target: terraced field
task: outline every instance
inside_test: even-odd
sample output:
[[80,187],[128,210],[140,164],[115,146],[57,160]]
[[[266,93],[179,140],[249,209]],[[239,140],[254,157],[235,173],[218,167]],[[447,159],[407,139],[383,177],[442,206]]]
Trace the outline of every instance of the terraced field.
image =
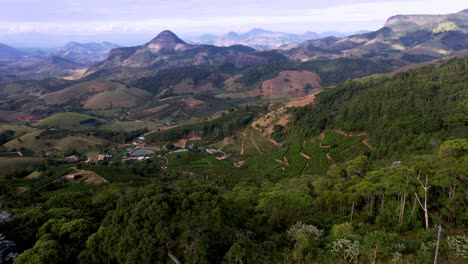
[[168,161],[167,168],[172,170],[195,171],[201,171],[208,169],[216,169],[216,171],[221,171],[225,168],[235,168],[232,164],[226,161],[218,160],[213,156],[205,153],[191,152],[182,152],[178,153],[173,153],[168,156]]
[[310,157],[308,161],[306,166],[303,171],[304,174],[309,174],[320,173],[326,171],[332,163],[326,156],[327,150],[320,147],[320,143],[318,137],[313,139],[305,142],[304,146],[302,151]]
[[334,161],[338,162],[342,162],[346,161],[363,154],[370,149],[364,144],[365,136],[363,135],[354,135],[332,131],[324,131],[324,138],[322,142],[322,146],[330,146],[329,151],[330,155]]
[[255,156],[246,161],[245,167],[256,170],[262,170],[268,173],[282,173],[290,175],[313,174],[326,172],[330,166],[337,162],[343,162],[354,158],[367,152],[370,148],[363,143],[365,135],[344,135],[343,133],[331,131],[326,131],[320,136],[304,142],[302,146],[299,144],[294,144],[279,151],[269,152],[269,154]]

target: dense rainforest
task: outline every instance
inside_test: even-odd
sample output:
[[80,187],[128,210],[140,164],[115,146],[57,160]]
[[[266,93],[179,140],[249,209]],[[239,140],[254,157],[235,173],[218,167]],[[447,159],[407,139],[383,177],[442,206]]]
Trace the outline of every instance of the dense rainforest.
[[[44,172],[45,177],[32,181],[35,187],[20,193],[14,186],[22,178],[8,177],[0,181],[2,212],[0,216],[0,258],[7,264],[18,253],[14,263],[314,263],[435,263],[466,263],[468,256],[468,180],[468,58],[398,74],[394,78],[380,77],[351,80],[319,94],[314,105],[290,110],[293,120],[280,131],[285,145],[297,143],[318,135],[327,128],[368,134],[373,149],[353,159],[331,165],[325,173],[307,174],[291,174],[276,178],[265,172],[240,167],[234,175],[212,170],[199,174],[160,170],[150,161],[131,168],[87,165],[89,170],[99,170],[102,174],[123,175],[107,184],[64,192],[57,184],[44,186],[44,181],[62,176],[70,167],[47,159],[38,169]],[[245,117],[237,116],[240,111],[234,120],[207,121],[202,126],[207,134],[217,139],[250,122],[253,117],[246,112]],[[164,140],[175,136],[168,132],[151,140]],[[183,134],[189,131],[175,131]]]

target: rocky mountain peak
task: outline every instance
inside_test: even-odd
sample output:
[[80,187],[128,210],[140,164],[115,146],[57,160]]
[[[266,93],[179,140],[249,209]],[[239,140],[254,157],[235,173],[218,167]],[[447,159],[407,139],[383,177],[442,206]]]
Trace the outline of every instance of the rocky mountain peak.
[[186,44],[183,40],[182,40],[175,34],[171,31],[169,30],[165,30],[158,34],[150,43],[154,43],[167,45]]

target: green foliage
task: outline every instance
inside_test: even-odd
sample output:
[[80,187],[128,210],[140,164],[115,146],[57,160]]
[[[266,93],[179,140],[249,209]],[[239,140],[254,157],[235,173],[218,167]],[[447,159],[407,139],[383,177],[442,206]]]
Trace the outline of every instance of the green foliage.
[[146,139],[151,142],[173,142],[193,134],[199,136],[208,141],[217,141],[230,136],[253,121],[253,119],[256,115],[256,113],[259,109],[255,107],[248,107],[236,110],[210,121],[205,121],[200,123],[180,126],[167,130],[153,133],[146,136]]
[[[107,216],[96,236],[91,239],[98,239],[102,250],[100,254],[110,260],[115,260],[121,263],[166,263],[168,251],[173,251],[175,255],[187,262],[207,263],[216,261],[217,256],[210,253],[217,248],[224,247],[223,237],[229,226],[223,214],[224,202],[215,190],[207,188],[185,188],[181,190],[152,185],[130,194],[121,199],[115,211]],[[88,245],[94,244],[90,240]]]
[[320,76],[322,86],[328,86],[343,82],[349,79],[367,76],[371,74],[387,72],[392,69],[392,65],[387,63],[376,63],[369,60],[353,58],[339,58],[341,59],[329,60],[315,60],[306,62],[302,62],[276,61],[265,65],[254,67],[243,72],[242,77],[235,81],[248,87],[275,77],[280,72],[286,70],[307,70],[315,72]]
[[370,142],[376,145],[377,149],[373,153],[374,158],[391,157],[399,157],[403,154],[414,153],[427,153],[433,151],[441,142],[451,138],[464,138],[468,133],[466,124],[468,108],[466,92],[468,59],[452,61],[439,67],[431,66],[406,73],[402,73],[391,79],[385,78],[370,78],[363,80],[352,80],[319,94],[313,107],[297,108],[294,112],[294,117],[288,134],[299,134],[307,137],[318,134],[323,130],[329,128],[339,128],[347,131],[370,132]]
[[157,72],[154,76],[137,79],[137,80],[131,83],[131,86],[139,87],[152,93],[156,93],[162,89],[170,87],[171,85],[175,85],[185,79],[191,79],[195,83],[196,83],[207,78],[211,73],[210,71],[204,68],[200,67],[193,66],[191,67],[185,67],[174,69],[161,70]]
[[331,236],[335,239],[342,239],[351,237],[353,233],[353,228],[351,224],[347,222],[338,225],[334,225],[331,230]]
[[448,236],[447,239],[447,243],[451,253],[452,254],[457,257],[464,259],[468,259],[468,237],[465,235],[461,236]]

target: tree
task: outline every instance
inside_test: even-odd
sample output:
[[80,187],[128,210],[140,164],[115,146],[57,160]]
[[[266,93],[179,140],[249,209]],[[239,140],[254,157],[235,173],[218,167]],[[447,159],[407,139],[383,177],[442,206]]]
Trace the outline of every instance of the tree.
[[419,193],[415,192],[415,196],[417,200],[424,212],[425,218],[425,225],[427,231],[429,228],[429,222],[428,203],[428,191],[430,187],[429,184],[429,179],[427,173],[425,177],[425,181],[424,185],[423,183],[420,179],[421,173],[420,171],[417,177],[416,177],[422,187],[424,191],[424,205],[422,204],[418,194]]
[[220,256],[214,252],[221,247],[225,247],[227,242],[224,235],[229,226],[224,216],[224,202],[214,189],[197,186],[192,183],[191,187],[187,186],[176,188],[169,188],[165,186],[151,185],[124,196],[119,202],[116,209],[106,217],[98,232],[88,239],[87,245],[91,247],[81,254],[83,259],[105,259],[117,261],[121,263],[165,263],[168,258],[173,259],[177,258],[184,262],[207,263],[221,261]]

